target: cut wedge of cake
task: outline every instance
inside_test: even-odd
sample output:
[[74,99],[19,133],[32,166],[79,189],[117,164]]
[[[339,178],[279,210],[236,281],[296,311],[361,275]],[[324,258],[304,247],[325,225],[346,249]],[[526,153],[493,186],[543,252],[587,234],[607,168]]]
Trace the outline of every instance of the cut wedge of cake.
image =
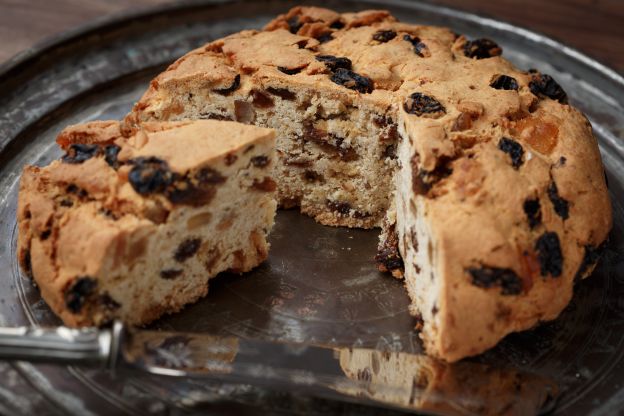
[[412,302],[411,312],[419,319],[427,353],[452,361],[485,351],[510,332],[528,329],[542,321],[554,319],[570,301],[574,282],[591,273],[611,227],[612,214],[598,147],[587,118],[568,104],[565,92],[551,77],[533,70],[521,71],[501,57],[502,49],[490,39],[469,39],[444,28],[401,24],[386,11],[374,10],[342,14],[315,7],[297,7],[269,23],[263,31],[244,31],[213,42],[182,57],[156,78],[125,121],[129,127],[148,120],[228,119],[277,129],[277,157],[275,171],[280,205],[297,207],[323,224],[362,227],[384,226],[377,260],[381,268],[404,280]]
[[19,240],[18,253],[22,268],[34,278],[44,299],[65,324],[71,326],[100,325],[115,317],[134,325],[147,323],[166,313],[174,312],[207,294],[209,279],[224,271],[242,273],[258,265],[268,256],[267,236],[272,227],[276,208],[275,183],[271,178],[271,170],[275,159],[274,134],[271,130],[223,121],[148,123],[129,131],[121,131],[119,121],[89,123],[68,127],[58,137],[57,141],[66,152],[62,158],[45,167],[26,166],[22,175],[18,205]]

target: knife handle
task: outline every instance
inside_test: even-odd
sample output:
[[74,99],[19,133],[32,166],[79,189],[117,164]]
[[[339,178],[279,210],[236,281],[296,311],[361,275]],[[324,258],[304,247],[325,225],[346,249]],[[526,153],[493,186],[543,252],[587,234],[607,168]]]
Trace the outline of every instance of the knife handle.
[[123,325],[116,322],[111,329],[98,329],[94,328],[72,329],[66,327],[48,328],[28,327],[0,328],[0,360],[21,360],[35,362],[46,362],[70,364],[105,366],[109,368],[114,368],[120,338],[123,331]]

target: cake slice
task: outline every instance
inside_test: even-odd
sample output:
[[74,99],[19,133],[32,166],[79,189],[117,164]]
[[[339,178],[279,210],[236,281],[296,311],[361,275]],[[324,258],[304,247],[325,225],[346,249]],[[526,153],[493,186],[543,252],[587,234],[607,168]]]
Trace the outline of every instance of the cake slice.
[[271,130],[222,121],[147,123],[129,131],[122,131],[117,121],[89,123],[68,127],[59,135],[57,141],[66,152],[62,158],[45,167],[25,166],[21,180],[17,213],[19,226],[18,255],[23,270],[34,278],[46,303],[69,326],[100,325],[115,317],[134,325],[146,324],[166,313],[174,312],[207,294],[209,279],[224,271],[240,273],[250,270],[266,259],[268,250],[267,236],[272,227],[276,208],[275,183],[271,177],[271,170],[275,159],[274,134]]
[[552,77],[534,70],[520,70],[502,57],[502,48],[489,38],[470,39],[445,28],[400,23],[385,10],[371,10],[343,14],[317,7],[297,7],[274,19],[262,31],[243,31],[215,41],[185,55],[157,77],[124,121],[130,127],[149,120],[229,119],[277,130],[275,176],[281,206],[296,206],[322,224],[368,228],[383,225],[382,239],[377,259],[380,269],[404,280],[427,353],[451,361],[485,351],[511,332],[527,329],[558,316],[571,299],[574,282],[591,272],[612,226],[612,213],[598,146],[587,119],[568,103],[565,91]]

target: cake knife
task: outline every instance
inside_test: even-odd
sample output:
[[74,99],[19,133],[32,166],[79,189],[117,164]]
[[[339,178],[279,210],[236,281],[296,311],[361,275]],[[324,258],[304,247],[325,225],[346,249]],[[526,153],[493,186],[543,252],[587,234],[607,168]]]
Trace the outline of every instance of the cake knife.
[[534,414],[550,411],[556,402],[557,385],[549,379],[513,369],[497,369],[477,363],[446,364],[422,355],[357,348],[339,348],[188,333],[130,329],[118,321],[107,329],[73,329],[65,327],[44,328],[34,327],[0,328],[0,359],[100,367],[109,371],[124,370],[142,371],[165,376],[202,378],[232,383],[252,384],[258,387],[290,391],[294,393],[415,412],[428,412],[453,415],[480,414],[494,414],[511,410],[508,414]]

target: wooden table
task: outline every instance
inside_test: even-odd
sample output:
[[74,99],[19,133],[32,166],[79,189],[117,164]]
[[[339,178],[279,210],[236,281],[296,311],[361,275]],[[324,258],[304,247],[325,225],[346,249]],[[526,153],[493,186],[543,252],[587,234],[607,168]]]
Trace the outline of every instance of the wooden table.
[[[541,32],[572,46],[608,65],[624,74],[624,0],[430,0],[435,3],[447,5],[503,20]],[[0,0],[0,62],[5,61],[15,54],[50,36],[85,23],[90,20],[113,13],[120,13],[128,9],[165,3],[172,0],[134,0],[130,2],[123,0]]]

